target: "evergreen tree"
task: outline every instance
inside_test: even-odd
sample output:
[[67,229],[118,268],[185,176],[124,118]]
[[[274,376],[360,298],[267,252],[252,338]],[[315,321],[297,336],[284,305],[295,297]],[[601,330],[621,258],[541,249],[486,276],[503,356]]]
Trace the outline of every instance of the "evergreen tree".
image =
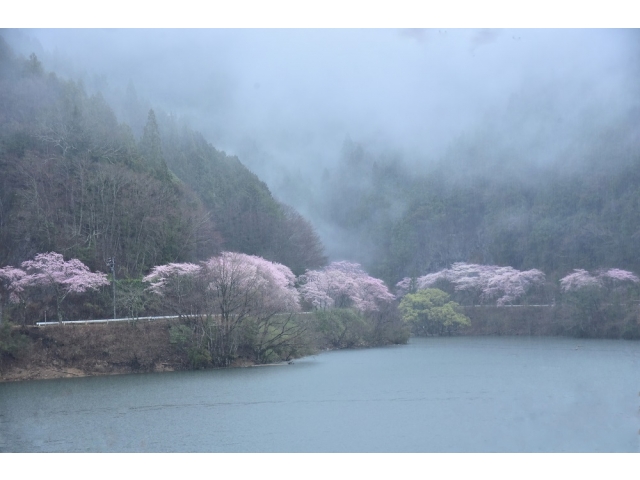
[[159,179],[169,179],[169,171],[163,155],[161,139],[154,111],[150,108],[148,115],[147,122],[145,126],[142,138],[140,142],[140,152],[145,159],[147,164]]

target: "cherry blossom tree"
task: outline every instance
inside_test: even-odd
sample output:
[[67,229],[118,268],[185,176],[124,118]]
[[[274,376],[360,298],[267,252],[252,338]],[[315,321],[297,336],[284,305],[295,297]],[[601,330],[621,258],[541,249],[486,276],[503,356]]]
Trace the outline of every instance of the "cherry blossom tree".
[[56,300],[56,310],[58,321],[62,320],[61,304],[69,294],[78,294],[90,290],[94,290],[109,283],[107,275],[101,272],[93,273],[78,259],[65,260],[61,254],[53,252],[36,254],[33,260],[24,261],[21,265],[23,274],[13,267],[5,267],[2,278],[10,279],[10,300],[15,302],[19,300],[20,295],[24,294],[25,290],[37,288],[47,288],[52,289]]
[[226,321],[232,316],[244,317],[257,314],[259,310],[273,312],[291,312],[299,310],[299,296],[294,285],[295,277],[289,268],[283,265],[255,256],[232,252],[224,252],[218,256],[213,257],[201,264],[201,276],[206,282],[207,302],[213,312],[219,313]]
[[[172,264],[156,267],[143,279],[151,284],[150,290],[158,294],[174,298],[183,315],[185,307],[189,309],[193,322],[194,333],[205,340],[205,347],[215,365],[228,365],[235,356],[243,336],[252,335],[252,344],[259,352],[263,352],[299,333],[290,315],[300,310],[299,295],[295,287],[295,277],[288,267],[255,256],[231,252],[224,252],[199,264]],[[279,319],[274,318],[281,313],[289,314]]]
[[560,280],[560,286],[564,296],[563,300],[566,310],[567,328],[574,334],[580,336],[608,336],[612,334],[625,336],[629,332],[637,331],[637,308],[638,288],[629,288],[639,283],[640,279],[633,272],[617,269],[603,269],[593,272],[589,272],[583,269],[577,269]]
[[0,284],[8,294],[10,301],[16,303],[20,300],[20,295],[24,290],[22,281],[26,274],[23,270],[10,266],[0,269]]
[[165,306],[171,309],[179,315],[199,313],[197,309],[199,302],[193,295],[197,295],[197,287],[196,289],[197,278],[201,271],[201,266],[191,263],[171,263],[154,267],[148,275],[143,278],[143,282],[147,282],[151,284],[148,290],[162,297],[165,301]]
[[[300,311],[299,295],[294,285],[295,277],[288,267],[256,256],[230,252],[224,252],[203,263],[203,275],[207,283],[207,304],[219,314],[214,333],[209,331],[207,336],[212,343],[209,350],[216,355],[217,363],[228,364],[237,352],[241,335],[245,333],[252,337],[252,348],[259,357],[263,355],[267,348],[285,337],[284,333],[275,340],[272,329],[279,327],[281,332],[291,332],[291,314]],[[282,313],[290,314],[279,318],[275,316]]]
[[401,297],[410,292],[413,285],[416,291],[429,288],[438,282],[445,281],[451,283],[456,291],[470,293],[485,301],[496,299],[497,305],[512,304],[525,294],[532,286],[544,284],[545,278],[544,273],[536,269],[520,271],[508,266],[504,267],[489,265],[470,264],[462,262],[452,264],[451,268],[425,275],[414,280],[406,278],[396,284],[397,297]]
[[564,277],[560,281],[561,289],[565,292],[578,290],[587,287],[598,287],[602,286],[602,281],[597,277],[592,275],[584,269],[575,269],[572,273]]
[[314,308],[319,309],[352,307],[362,312],[379,310],[380,304],[392,301],[394,297],[381,280],[371,277],[363,270],[359,264],[342,261],[332,263],[321,270],[308,271],[299,278],[301,295],[307,301],[312,304]]
[[588,287],[603,287],[607,284],[616,284],[624,282],[638,283],[640,280],[636,275],[631,272],[619,269],[600,270],[592,274],[583,269],[574,269],[574,271],[561,279],[560,284],[563,291],[568,292],[579,290]]
[[7,292],[3,295],[0,295],[0,324],[2,323],[3,317],[3,311],[4,299],[6,296],[11,303],[17,303],[21,301],[21,295],[24,290],[23,286],[21,285],[21,281],[26,274],[23,270],[10,266],[8,266],[0,269],[0,293]]
[[415,293],[417,290],[417,278],[405,277],[395,285],[395,289],[396,293],[396,298],[400,299],[407,294],[411,293]]
[[640,278],[631,272],[619,269],[609,269],[600,272],[600,275],[604,278],[609,278],[613,280],[622,282],[629,281],[633,283],[638,283],[640,280]]
[[308,271],[299,278],[299,288],[302,298],[315,308],[315,327],[321,339],[329,345],[338,348],[389,343],[405,343],[409,335],[409,330],[397,311],[397,306],[392,295],[382,280],[371,277],[356,263],[342,261],[335,262],[320,270]]
[[510,267],[499,267],[489,277],[483,290],[483,296],[486,298],[497,298],[497,305],[512,304],[525,294],[533,285],[542,285],[546,279],[544,273],[539,270],[535,269],[524,271],[519,271]]

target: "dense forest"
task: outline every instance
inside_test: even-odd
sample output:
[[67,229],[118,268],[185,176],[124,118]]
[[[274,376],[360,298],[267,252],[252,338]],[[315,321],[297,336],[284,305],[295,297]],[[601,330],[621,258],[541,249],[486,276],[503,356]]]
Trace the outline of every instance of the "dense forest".
[[549,278],[557,280],[577,268],[623,268],[640,273],[640,259],[637,254],[637,243],[640,235],[640,134],[636,113],[620,124],[615,124],[588,141],[589,152],[577,159],[568,154],[557,162],[538,164],[517,157],[504,161],[499,151],[479,147],[477,139],[462,139],[444,157],[427,168],[415,169],[400,158],[367,152],[366,148],[349,140],[345,142],[341,163],[335,169],[326,171],[316,205],[320,218],[338,227],[358,246],[355,260],[360,261],[373,274],[393,285],[406,276],[415,277],[446,268],[456,262],[511,266],[517,269],[541,269]]
[[45,70],[35,54],[26,59],[15,56],[0,37],[0,264],[18,264],[39,252],[55,251],[80,260],[94,270],[105,270],[107,258],[115,257],[117,278],[139,278],[155,265],[170,262],[202,260],[223,249],[258,255],[288,265],[297,275],[326,263],[322,245],[312,226],[292,208],[277,201],[266,186],[237,159],[215,149],[198,133],[161,111],[142,111],[145,107],[130,98],[129,111],[132,118],[146,119],[139,139],[128,124],[119,122],[100,94],[87,95],[81,83],[61,79]]

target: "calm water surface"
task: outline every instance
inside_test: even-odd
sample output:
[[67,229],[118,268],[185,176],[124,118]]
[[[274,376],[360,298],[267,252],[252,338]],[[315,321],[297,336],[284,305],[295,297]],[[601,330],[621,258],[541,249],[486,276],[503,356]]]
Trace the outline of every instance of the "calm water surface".
[[446,338],[412,339],[408,345],[372,349],[329,352],[296,361],[294,365],[268,367],[68,379],[0,384],[0,451],[15,452],[386,452],[640,452],[640,342],[544,338]]

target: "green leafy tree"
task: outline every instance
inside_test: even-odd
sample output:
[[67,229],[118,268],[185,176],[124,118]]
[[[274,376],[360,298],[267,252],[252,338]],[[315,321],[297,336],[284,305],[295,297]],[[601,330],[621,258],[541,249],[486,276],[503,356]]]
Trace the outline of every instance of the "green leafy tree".
[[412,325],[415,333],[419,335],[436,335],[451,334],[463,327],[467,327],[471,325],[469,318],[458,311],[459,305],[455,302],[449,301],[449,295],[440,289],[424,289],[412,294],[407,294],[402,300],[399,307],[404,320]]

